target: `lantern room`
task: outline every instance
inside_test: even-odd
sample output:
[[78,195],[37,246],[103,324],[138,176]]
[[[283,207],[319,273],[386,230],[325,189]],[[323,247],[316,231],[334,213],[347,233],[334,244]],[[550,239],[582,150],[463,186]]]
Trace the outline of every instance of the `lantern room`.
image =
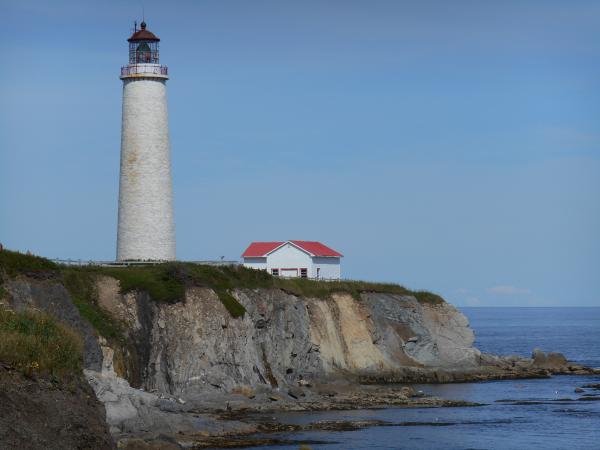
[[128,40],[129,44],[129,65],[144,64],[159,64],[159,38],[151,32],[146,29],[146,23],[142,21],[140,30],[137,30],[137,25],[134,29],[134,32]]

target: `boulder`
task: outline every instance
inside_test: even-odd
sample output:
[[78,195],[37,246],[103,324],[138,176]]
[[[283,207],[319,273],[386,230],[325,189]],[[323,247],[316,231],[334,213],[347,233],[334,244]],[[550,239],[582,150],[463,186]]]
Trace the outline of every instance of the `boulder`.
[[533,366],[539,368],[543,368],[553,370],[558,370],[566,368],[568,365],[568,361],[562,353],[555,352],[551,352],[547,354],[541,350],[536,348],[532,353]]

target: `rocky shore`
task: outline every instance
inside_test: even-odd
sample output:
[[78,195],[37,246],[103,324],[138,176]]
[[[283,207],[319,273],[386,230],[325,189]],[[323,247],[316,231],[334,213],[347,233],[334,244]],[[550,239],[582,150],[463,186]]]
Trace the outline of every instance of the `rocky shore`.
[[[141,448],[140,439],[152,446],[155,441],[164,443],[165,436],[171,439],[172,448],[238,447],[255,445],[282,444],[279,440],[263,437],[271,433],[308,431],[320,429],[343,430],[359,427],[393,425],[388,423],[351,422],[314,423],[302,426],[283,425],[273,420],[271,414],[279,412],[306,412],[310,411],[426,407],[479,407],[477,403],[426,396],[423,392],[417,391],[399,374],[388,377],[368,380],[369,384],[363,384],[360,376],[357,380],[342,379],[294,388],[278,389],[265,388],[239,389],[229,392],[205,391],[183,397],[165,394],[151,393],[132,388],[121,379],[109,373],[100,374],[86,370],[88,380],[107,409],[107,418],[113,434],[122,447]],[[548,356],[537,349],[530,359],[510,357],[502,358],[494,357],[492,361],[501,361],[502,365],[482,367],[482,371],[465,373],[456,368],[452,371],[431,369],[428,374],[424,369],[408,377],[415,382],[457,382],[549,377],[553,374],[596,374],[600,371],[570,364],[559,354],[552,354],[549,358],[565,362],[553,367],[548,366]]]
[[[43,310],[81,334],[84,344],[84,376],[97,398],[87,399],[84,387],[77,388],[84,427],[91,427],[93,439],[103,443],[95,448],[109,448],[113,443],[106,443],[106,428],[120,449],[226,447],[275,443],[269,433],[315,429],[343,429],[368,426],[385,426],[385,423],[356,422],[318,423],[295,427],[263,419],[264,415],[278,411],[304,411],[404,407],[431,407],[478,406],[467,402],[429,397],[415,390],[410,384],[458,382],[547,377],[557,374],[590,374],[599,372],[570,363],[560,354],[535,350],[530,358],[484,354],[473,346],[474,336],[466,318],[453,305],[427,297],[395,293],[361,291],[359,295],[341,291],[322,296],[301,296],[279,288],[231,288],[226,291],[209,285],[186,284],[181,300],[157,302],[146,289],[123,287],[124,279],[92,271],[77,273],[76,283],[63,273],[32,273],[4,274],[0,307],[16,311]],[[21,400],[15,394],[18,383],[13,375],[0,377],[0,399],[7,410]],[[74,432],[71,441],[22,448],[81,448],[86,443]],[[38,392],[52,391],[51,386],[40,382]],[[225,299],[244,313],[235,315]],[[11,427],[9,416],[5,416],[0,426]]]

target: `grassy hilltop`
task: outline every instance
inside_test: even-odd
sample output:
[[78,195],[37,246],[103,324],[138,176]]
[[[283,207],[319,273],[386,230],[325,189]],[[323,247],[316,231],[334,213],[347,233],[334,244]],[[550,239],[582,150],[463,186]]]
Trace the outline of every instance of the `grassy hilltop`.
[[[194,286],[212,288],[233,318],[244,316],[245,310],[232,294],[234,289],[279,289],[297,296],[326,299],[335,293],[348,293],[360,302],[362,292],[386,293],[415,296],[419,302],[438,304],[445,302],[440,296],[426,291],[412,291],[399,285],[358,281],[321,281],[302,279],[285,279],[272,276],[265,271],[250,269],[240,266],[211,266],[180,262],[172,262],[146,266],[113,267],[95,266],[68,266],[56,264],[46,258],[5,250],[0,253],[0,302],[7,293],[2,285],[7,277],[25,276],[63,284],[80,313],[94,328],[101,335],[113,342],[124,342],[122,325],[101,308],[97,302],[95,278],[99,276],[110,276],[119,280],[122,293],[138,290],[147,292],[154,302],[176,302],[184,300],[186,288]],[[79,370],[81,365],[81,339],[76,333],[58,323],[50,315],[39,313],[18,313],[5,309],[0,305],[0,360],[19,368],[25,372],[41,372],[53,374]]]
[[9,275],[25,274],[34,275],[42,274],[63,279],[67,288],[77,294],[82,295],[89,278],[98,275],[110,276],[119,280],[122,292],[137,290],[147,291],[154,301],[176,302],[183,300],[186,287],[191,286],[207,287],[213,289],[233,316],[237,317],[243,314],[243,308],[230,294],[231,290],[238,288],[253,289],[279,288],[293,295],[326,299],[334,293],[348,293],[359,301],[361,292],[371,292],[410,295],[425,303],[443,303],[441,296],[425,291],[414,291],[397,284],[360,281],[320,281],[297,278],[289,279],[274,277],[264,271],[251,269],[240,266],[212,266],[181,262],[171,262],[148,266],[110,267],[98,266],[64,266],[55,264],[47,259],[5,250],[0,253],[0,267]]

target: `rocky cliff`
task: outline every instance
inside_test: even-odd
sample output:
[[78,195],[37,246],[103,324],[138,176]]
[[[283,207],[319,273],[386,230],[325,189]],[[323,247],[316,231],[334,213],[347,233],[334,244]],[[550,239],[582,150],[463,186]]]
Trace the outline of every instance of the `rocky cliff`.
[[[293,295],[279,288],[234,288],[228,292],[243,308],[244,314],[235,318],[213,288],[188,285],[181,300],[173,302],[155,301],[145,290],[135,289],[124,292],[119,279],[101,274],[92,274],[91,305],[78,304],[65,286],[64,276],[44,277],[23,276],[5,277],[3,288],[5,292],[4,305],[16,310],[39,309],[50,313],[79,332],[85,343],[84,360],[87,377],[106,406],[109,422],[115,431],[131,430],[149,421],[140,411],[157,405],[161,399],[200,402],[214,398],[217,405],[222,395],[244,393],[250,395],[284,393],[287,400],[305,394],[307,387],[338,380],[355,380],[359,377],[391,372],[401,368],[476,367],[481,355],[473,346],[473,334],[464,316],[448,303],[421,301],[410,295],[363,292],[359,298],[341,291],[322,298]],[[82,316],[91,306],[97,307],[119,330],[118,337],[104,336]]]
[[83,336],[85,375],[106,410],[106,419],[114,436],[121,438],[142,433],[217,433],[257,431],[255,426],[233,421],[219,421],[202,413],[247,410],[343,408],[408,404],[411,391],[381,391],[364,384],[473,380],[505,377],[546,376],[552,371],[575,372],[582,369],[568,364],[564,359],[555,364],[556,357],[534,359],[504,358],[483,354],[473,347],[474,337],[466,318],[455,307],[430,294],[368,284],[295,284],[263,278],[267,275],[243,271],[237,275],[251,281],[233,283],[229,269],[203,269],[201,281],[178,268],[161,272],[149,268],[132,281],[133,271],[66,269],[17,273],[4,270],[1,304],[15,310],[37,309],[47,311]]
[[120,295],[117,280],[102,276],[97,282],[100,305],[126,325],[130,336],[145,335],[149,346],[142,361],[144,376],[141,388],[181,395],[216,389],[227,391],[244,386],[281,388],[333,377],[374,374],[406,367],[473,367],[478,364],[480,352],[472,347],[474,337],[465,317],[448,303],[435,304],[420,303],[414,297],[388,294],[364,293],[358,301],[348,294],[338,293],[326,299],[296,297],[278,289],[236,289],[231,293],[246,311],[243,317],[233,318],[213,290],[206,288],[186,289],[184,301],[172,304],[152,302],[146,294],[137,292]]

